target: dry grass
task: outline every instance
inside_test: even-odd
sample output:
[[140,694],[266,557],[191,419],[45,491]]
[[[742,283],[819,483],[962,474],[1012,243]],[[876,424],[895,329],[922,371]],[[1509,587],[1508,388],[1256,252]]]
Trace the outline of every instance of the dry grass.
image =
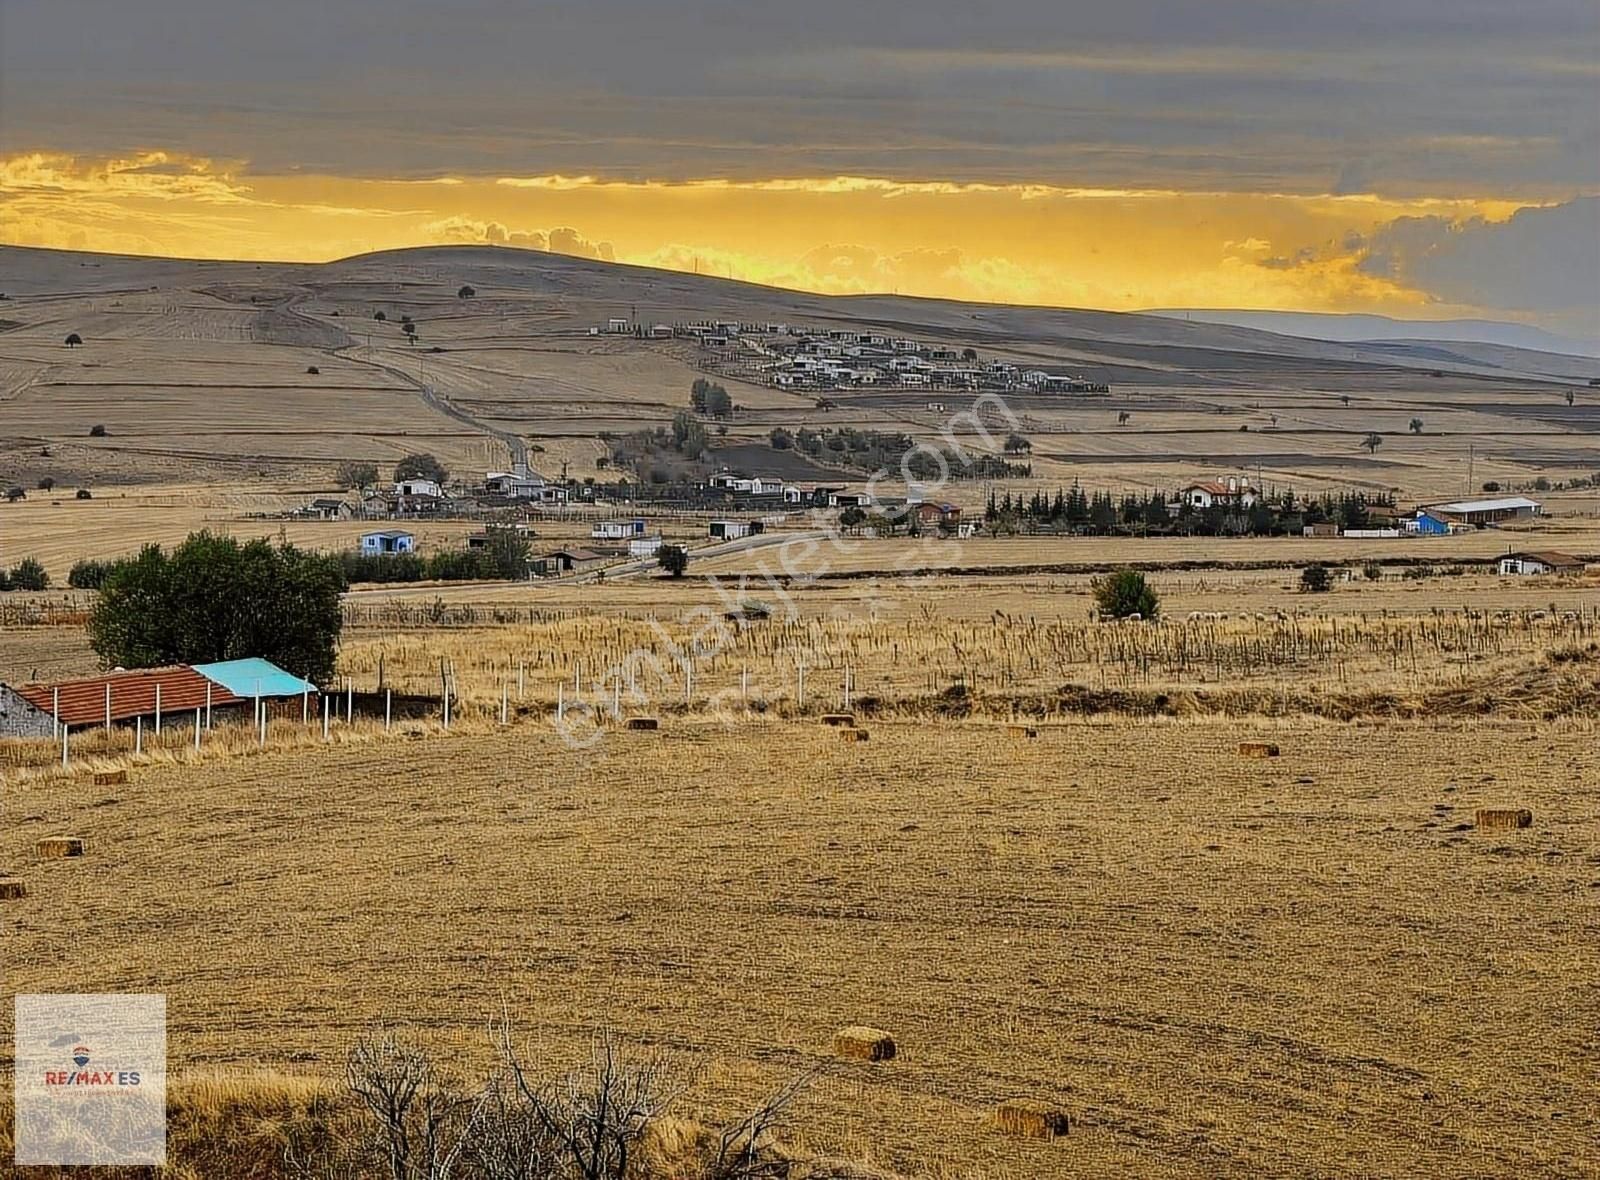
[[[1046,725],[1033,743],[972,723],[877,724],[871,745],[847,749],[817,724],[675,725],[658,734],[614,733],[585,753],[534,727],[407,744],[368,742],[145,770],[111,799],[86,778],[11,787],[0,863],[15,863],[42,833],[76,829],[101,850],[86,860],[42,862],[29,873],[30,897],[8,904],[7,981],[16,990],[159,990],[168,994],[174,1069],[288,1068],[329,1075],[354,1035],[380,1016],[408,1023],[467,1070],[483,1048],[482,1019],[506,1000],[522,1017],[540,1057],[576,1056],[595,1024],[612,1023],[633,1040],[704,1055],[691,1106],[721,1116],[830,1055],[832,1032],[857,1021],[892,1028],[905,1051],[866,1074],[826,1073],[795,1111],[802,1148],[856,1156],[909,1174],[972,1177],[1384,1174],[1570,1176],[1598,1163],[1585,1121],[1590,1030],[1600,1015],[1591,981],[1600,763],[1592,724],[1357,727],[1280,720],[1259,730],[1285,750],[1269,764],[1238,759],[1239,724],[1153,722]],[[1020,1094],[1073,1113],[1069,1140],[1034,1144],[992,1130],[995,1103]],[[1489,836],[1458,831],[1478,807],[1502,805],[1508,783],[1541,820],[1535,828]]]

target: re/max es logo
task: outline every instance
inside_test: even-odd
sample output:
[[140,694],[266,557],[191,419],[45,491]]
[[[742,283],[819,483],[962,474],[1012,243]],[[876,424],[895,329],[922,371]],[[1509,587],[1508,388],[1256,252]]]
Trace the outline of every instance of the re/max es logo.
[[87,1068],[91,1059],[89,1049],[81,1044],[73,1047],[71,1060],[77,1069],[44,1072],[44,1083],[48,1086],[104,1087],[137,1086],[141,1084],[140,1072],[94,1069]]

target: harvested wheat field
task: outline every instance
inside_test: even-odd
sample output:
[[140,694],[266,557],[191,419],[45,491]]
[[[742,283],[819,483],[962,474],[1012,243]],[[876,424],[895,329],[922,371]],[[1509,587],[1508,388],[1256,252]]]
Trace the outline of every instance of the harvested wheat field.
[[[1600,932],[1600,751],[1592,722],[1472,725],[1085,721],[1046,725],[1028,742],[986,722],[875,722],[870,744],[846,744],[822,724],[752,720],[735,729],[669,716],[655,732],[608,731],[594,748],[572,750],[542,723],[406,744],[375,742],[143,769],[126,785],[96,788],[88,777],[12,785],[0,862],[27,875],[27,895],[6,901],[10,988],[166,992],[175,1073],[266,1068],[337,1079],[348,1044],[380,1018],[410,1029],[463,1071],[488,1063],[485,1021],[507,1004],[541,1059],[570,1059],[599,1024],[700,1065],[682,1113],[715,1118],[808,1068],[822,1070],[794,1111],[798,1145],[914,1176],[1576,1176],[1600,1170],[1592,1117]],[[1048,1140],[1009,1135],[996,1124],[997,1105],[1015,1099],[1064,1113],[1071,1132]],[[853,1025],[884,1031],[896,1044],[892,1060],[839,1058],[834,1036]],[[86,839],[91,857],[39,860],[34,843],[66,831]],[[1529,809],[1528,828],[1475,830],[1476,810]],[[1279,758],[1240,758],[1241,740],[1271,741]]]

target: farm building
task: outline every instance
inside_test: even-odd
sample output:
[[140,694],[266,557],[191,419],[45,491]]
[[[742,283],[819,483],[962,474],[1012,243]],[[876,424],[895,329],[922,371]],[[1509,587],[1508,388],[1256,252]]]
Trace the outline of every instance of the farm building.
[[637,558],[654,556],[664,543],[661,533],[635,536],[628,539],[629,556]]
[[0,683],[0,738],[50,738],[57,734],[56,723],[48,708],[41,709],[16,689]]
[[247,700],[186,665],[166,668],[112,672],[100,676],[52,683],[36,683],[19,686],[13,691],[45,716],[48,727],[44,736],[55,734],[54,719],[72,728],[132,722],[137,719],[171,716],[180,720],[210,702],[212,709],[227,709],[243,705]]
[[1333,522],[1320,522],[1314,524],[1304,525],[1303,530],[1303,536],[1309,538],[1335,538],[1339,536],[1339,526]]
[[1542,514],[1542,504],[1529,498],[1517,496],[1453,502],[1429,506],[1425,511],[1433,518],[1455,523],[1480,526],[1515,519],[1525,519]]
[[415,538],[413,534],[402,530],[379,530],[362,534],[360,538],[360,550],[363,555],[376,556],[415,552]]
[[761,533],[764,527],[761,521],[721,519],[709,521],[708,534],[711,539],[734,540]]
[[0,731],[7,736],[54,737],[58,720],[70,728],[128,724],[145,718],[155,727],[191,720],[196,710],[225,711],[237,709],[259,697],[266,701],[315,695],[317,687],[268,661],[252,658],[193,665],[111,672],[99,676],[51,683],[35,683],[0,690]]
[[598,565],[613,555],[585,548],[573,547],[553,551],[533,557],[530,562],[530,569],[535,576],[546,577],[579,571]]
[[320,520],[335,520],[348,519],[354,515],[354,506],[345,500],[330,498],[313,499],[304,511],[304,514]]
[[1180,489],[1180,495],[1184,503],[1203,510],[1217,506],[1235,508],[1248,508],[1254,505],[1258,498],[1258,491],[1246,480],[1230,477],[1225,481],[1203,481],[1190,484]]
[[596,540],[625,540],[644,535],[646,531],[646,522],[642,517],[629,520],[600,521],[592,527],[590,537]]
[[1441,517],[1433,515],[1430,511],[1419,511],[1416,517],[1405,524],[1408,532],[1424,535],[1435,536],[1448,535],[1454,527],[1451,522]]
[[397,498],[441,498],[444,492],[436,481],[420,478],[396,481],[393,486],[393,495]]
[[1582,574],[1586,564],[1581,558],[1556,551],[1526,551],[1505,554],[1499,561],[1499,572],[1502,576],[1551,574],[1573,576]]

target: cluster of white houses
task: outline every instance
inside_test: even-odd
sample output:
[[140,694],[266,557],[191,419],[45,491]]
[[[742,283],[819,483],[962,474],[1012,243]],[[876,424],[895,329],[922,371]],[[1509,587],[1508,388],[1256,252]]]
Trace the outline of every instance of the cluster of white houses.
[[979,360],[976,351],[879,332],[774,323],[711,320],[686,324],[647,324],[619,317],[589,331],[593,335],[625,335],[643,339],[690,338],[703,349],[724,353],[753,368],[760,379],[777,388],[828,390],[871,387],[911,390],[983,390],[1040,393],[1109,393],[1109,385],[1077,374],[1021,366],[997,359]]

